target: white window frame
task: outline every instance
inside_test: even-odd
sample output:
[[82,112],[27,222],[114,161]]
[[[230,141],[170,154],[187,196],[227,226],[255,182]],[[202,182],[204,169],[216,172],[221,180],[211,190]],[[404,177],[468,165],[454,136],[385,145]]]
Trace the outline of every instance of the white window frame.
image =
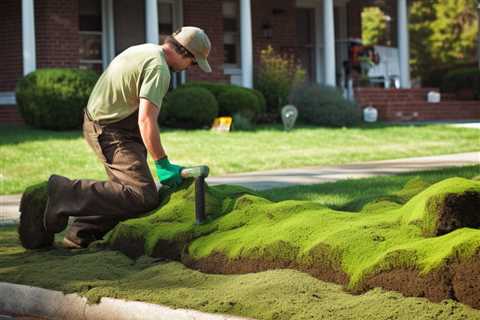
[[[237,23],[237,31],[234,35],[235,39],[236,49],[237,63],[231,64],[233,63],[223,63],[224,74],[229,75],[241,75],[241,52],[240,29],[240,4],[238,0],[229,0],[222,2],[222,7],[225,2],[232,2],[236,3]],[[225,18],[223,14],[223,6],[222,9],[222,19]],[[223,32],[225,35],[225,30]],[[224,46],[225,42],[223,42]]]

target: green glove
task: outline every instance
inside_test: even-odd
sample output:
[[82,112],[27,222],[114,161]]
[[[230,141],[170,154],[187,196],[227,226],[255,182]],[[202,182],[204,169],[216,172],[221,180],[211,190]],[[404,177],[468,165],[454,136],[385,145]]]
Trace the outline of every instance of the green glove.
[[163,185],[166,185],[172,188],[176,188],[180,185],[182,181],[181,172],[183,167],[170,163],[167,157],[160,159],[155,161],[155,164],[158,178]]

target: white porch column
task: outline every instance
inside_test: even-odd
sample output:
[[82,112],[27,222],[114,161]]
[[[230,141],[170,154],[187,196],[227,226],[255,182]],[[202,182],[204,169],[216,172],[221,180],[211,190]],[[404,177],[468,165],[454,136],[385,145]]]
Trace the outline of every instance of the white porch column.
[[410,54],[409,53],[410,49],[409,44],[408,16],[408,7],[407,0],[397,0],[398,10],[398,29],[399,51],[400,80],[400,88],[411,88],[410,70],[409,59]]
[[240,25],[241,59],[242,81],[242,86],[249,88],[253,88],[253,52],[252,37],[251,14],[251,4],[250,0],[240,0]]
[[113,0],[102,0],[102,54],[103,68],[105,69],[114,57],[115,55],[114,25],[114,21]]
[[35,70],[36,68],[36,51],[35,40],[34,5],[34,0],[22,0],[22,35],[23,57],[23,74],[25,75]]
[[145,15],[146,19],[145,20],[146,24],[145,28],[146,32],[146,42],[150,43],[159,44],[158,16],[158,9],[157,0],[145,0]]
[[324,48],[323,43],[324,45],[323,36],[323,8],[321,4],[317,4],[315,8],[315,59],[316,77],[316,81],[319,85],[325,82],[324,61],[323,56],[324,58]]
[[325,84],[331,86],[336,86],[336,72],[335,68],[336,64],[335,59],[335,41],[334,18],[334,9],[333,0],[323,0],[323,4],[324,36],[324,47],[325,69]]

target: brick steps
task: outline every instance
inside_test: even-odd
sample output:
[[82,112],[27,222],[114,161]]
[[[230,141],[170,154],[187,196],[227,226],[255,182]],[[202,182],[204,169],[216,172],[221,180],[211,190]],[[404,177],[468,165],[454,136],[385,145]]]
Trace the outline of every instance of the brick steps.
[[457,121],[461,120],[463,121],[480,120],[480,101],[463,101],[455,100],[455,95],[451,94],[442,94],[442,101],[438,103],[429,103],[426,101],[427,93],[432,90],[439,91],[434,88],[406,89],[359,88],[355,90],[355,96],[360,106],[373,105],[379,111],[379,120],[384,121],[450,121],[448,120]]

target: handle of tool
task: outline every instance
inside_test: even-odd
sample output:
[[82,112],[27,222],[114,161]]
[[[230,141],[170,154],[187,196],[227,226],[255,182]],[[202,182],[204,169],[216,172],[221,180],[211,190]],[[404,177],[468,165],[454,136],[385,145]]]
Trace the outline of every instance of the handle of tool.
[[196,222],[197,224],[201,224],[206,220],[205,207],[205,177],[201,176],[200,176],[195,179],[195,208]]

